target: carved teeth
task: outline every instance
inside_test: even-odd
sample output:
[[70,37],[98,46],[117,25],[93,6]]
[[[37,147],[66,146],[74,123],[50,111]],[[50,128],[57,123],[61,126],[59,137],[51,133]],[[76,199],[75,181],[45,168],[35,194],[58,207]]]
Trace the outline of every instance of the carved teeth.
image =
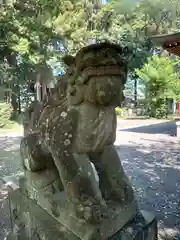
[[90,77],[93,76],[100,76],[115,75],[121,75],[122,73],[122,69],[121,67],[117,65],[112,65],[114,66],[106,66],[92,67],[86,68],[84,71],[86,76]]

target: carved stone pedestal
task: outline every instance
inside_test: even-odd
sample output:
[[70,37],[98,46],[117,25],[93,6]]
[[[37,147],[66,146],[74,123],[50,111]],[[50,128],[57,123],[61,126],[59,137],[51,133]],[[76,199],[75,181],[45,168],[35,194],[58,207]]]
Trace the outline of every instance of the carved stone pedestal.
[[[131,214],[128,210],[126,217],[123,212],[121,218],[119,215],[119,230],[114,234],[110,237],[106,236],[98,235],[98,230],[105,233],[105,232],[110,234],[111,231],[106,231],[97,226],[97,231],[95,231],[94,227],[80,222],[80,221],[75,222],[72,216],[65,216],[67,212],[61,208],[61,214],[64,218],[64,224],[61,224],[56,217],[51,216],[50,214],[37,204],[37,202],[30,199],[26,196],[19,190],[17,190],[10,194],[10,203],[13,222],[14,227],[10,236],[9,234],[8,240],[109,240],[153,240],[157,240],[157,224],[155,219],[152,215],[148,213],[143,211],[130,221],[123,226],[123,219],[124,223]],[[72,221],[71,231],[65,226],[67,219]],[[111,222],[109,222],[109,227],[107,224],[106,227],[110,230],[113,226]],[[118,225],[118,222],[114,221],[114,225],[115,229]],[[77,231],[77,228],[79,232],[78,237],[73,231]],[[129,210],[132,211],[133,207]],[[63,222],[62,217],[61,222]],[[112,228],[112,233],[114,230]],[[115,219],[118,221],[118,218]]]
[[153,214],[150,213],[145,211],[141,211],[141,212],[137,214],[135,218],[121,229],[108,240],[157,240],[157,222]]

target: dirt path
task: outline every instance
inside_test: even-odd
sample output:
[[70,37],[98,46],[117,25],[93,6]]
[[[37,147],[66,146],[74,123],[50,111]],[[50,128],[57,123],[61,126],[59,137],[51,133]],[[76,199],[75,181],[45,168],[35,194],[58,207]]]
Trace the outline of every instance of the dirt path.
[[134,186],[141,208],[154,212],[159,221],[159,229],[166,229],[170,236],[176,233],[177,237],[176,239],[180,239],[180,164],[180,139],[174,137],[176,129],[174,122],[159,123],[155,122],[153,124],[144,126],[134,125],[135,127],[128,126],[123,128],[119,124],[119,130],[117,133],[117,138],[116,145],[124,167]]

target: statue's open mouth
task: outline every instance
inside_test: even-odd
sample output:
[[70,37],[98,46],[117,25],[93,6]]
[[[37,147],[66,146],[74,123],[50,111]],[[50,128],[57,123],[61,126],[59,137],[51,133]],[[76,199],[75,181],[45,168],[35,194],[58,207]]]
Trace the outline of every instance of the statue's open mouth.
[[123,70],[122,72],[122,67],[119,65],[104,65],[95,67],[94,66],[90,67],[86,67],[83,71],[85,77],[84,82],[88,81],[90,79],[88,78],[95,77],[102,77],[102,76],[106,77],[119,76],[123,76],[121,75],[125,72]]
[[83,97],[86,102],[89,102],[99,106],[104,106],[102,107],[114,105],[115,106],[119,104],[121,96],[120,97],[122,90],[120,87],[117,87],[122,80],[122,84],[123,83],[126,77],[125,72],[123,66],[116,64],[106,64],[102,65],[101,65],[85,67],[82,74],[83,78],[77,78],[77,81],[80,81],[82,85],[83,83],[84,85],[84,92]]

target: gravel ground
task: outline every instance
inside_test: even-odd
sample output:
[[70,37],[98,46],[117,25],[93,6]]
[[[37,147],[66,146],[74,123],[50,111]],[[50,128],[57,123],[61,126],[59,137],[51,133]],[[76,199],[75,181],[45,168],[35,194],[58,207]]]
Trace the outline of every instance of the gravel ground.
[[116,145],[123,165],[135,189],[141,208],[147,210],[154,212],[159,221],[159,228],[161,232],[167,231],[169,236],[170,236],[176,233],[176,239],[180,239],[180,163],[180,139],[175,137],[176,131],[175,122],[164,122],[166,123],[156,122],[148,126],[142,126],[132,127],[126,126],[126,122],[121,121],[117,134]]
[[[159,230],[166,229],[169,235],[173,235],[174,232],[178,232],[180,227],[180,168],[179,163],[180,159],[180,155],[179,151],[180,147],[179,139],[175,135],[175,126],[174,122],[169,122],[150,120],[139,120],[119,120],[118,122],[117,139],[115,144],[126,172],[132,183],[136,192],[141,208],[155,213],[159,221]],[[22,171],[19,155],[19,146],[20,136],[15,134],[10,136],[0,136],[0,178],[8,182],[8,185],[14,188],[16,187],[17,179],[21,175]],[[8,201],[5,199],[10,188],[2,182],[0,182],[0,236],[0,240],[4,240],[5,233],[10,229],[10,220],[8,209]]]
[[10,230],[11,226],[11,221],[9,209],[9,203],[7,198],[8,196],[8,192],[13,190],[13,188],[15,188],[18,181],[18,178],[22,171],[19,154],[19,148],[20,136],[17,135],[19,134],[14,134],[14,136],[9,134],[9,136],[0,136],[0,190],[0,240],[5,240],[5,237]]

